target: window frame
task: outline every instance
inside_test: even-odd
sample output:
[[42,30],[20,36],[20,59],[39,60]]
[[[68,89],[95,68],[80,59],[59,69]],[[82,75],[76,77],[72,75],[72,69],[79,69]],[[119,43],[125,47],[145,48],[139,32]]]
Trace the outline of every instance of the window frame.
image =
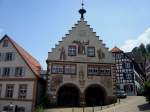
[[[53,63],[51,67],[51,73],[54,74],[63,74],[64,72],[64,68],[62,63]],[[56,69],[58,70],[55,72],[52,70],[54,69],[53,67],[54,65],[59,66],[57,65],[62,66],[61,70],[62,68],[62,72],[59,72],[59,69],[61,69],[56,67],[55,69]]]
[[[27,98],[27,90],[28,90],[28,85],[27,84],[21,84],[19,85],[19,89],[18,89],[18,99],[26,99]],[[22,91],[24,92],[22,93]],[[23,87],[23,88],[20,88]],[[24,94],[26,94],[24,95]],[[25,87],[25,88],[24,88]],[[22,95],[23,94],[23,95]]]
[[23,67],[16,67],[15,70],[15,76],[18,77],[23,77],[25,74],[25,68]]
[[[6,88],[5,95],[6,98],[13,98],[14,90],[14,84],[6,84]],[[13,88],[10,89],[7,87],[11,86]],[[11,92],[11,93],[10,94],[10,92]]]
[[[89,46],[87,47],[87,55],[88,57],[95,57],[95,47],[94,46]],[[89,49],[93,49],[93,50],[89,50]],[[93,53],[91,53],[91,51],[92,51]],[[90,52],[89,52],[90,51]],[[93,53],[94,53],[94,54]],[[92,54],[92,55],[91,55]]]
[[[68,56],[76,56],[77,55],[77,48],[76,45],[70,45],[68,46]],[[71,48],[74,48],[74,49],[71,49]],[[70,52],[71,51],[71,53]],[[71,49],[71,50],[70,49]],[[73,52],[74,51],[74,52]]]
[[12,61],[13,59],[13,57],[14,53],[12,52],[6,52],[5,57],[5,61]]
[[2,70],[2,77],[9,77],[10,75],[11,70],[10,67],[4,67]]
[[[89,64],[89,65],[87,65],[87,74],[88,76],[111,76],[111,67],[109,66],[109,67],[105,67],[105,65],[95,65],[93,64],[93,65],[91,65]],[[92,66],[94,68],[94,67],[97,68],[97,73],[91,73],[89,74],[89,71],[88,70],[89,70],[89,67]],[[104,73],[101,72],[103,71]],[[107,73],[109,71],[109,73]],[[106,71],[107,71],[107,72]]]
[[[66,75],[68,74],[75,75],[77,70],[77,65],[75,64],[65,63],[67,64],[59,63],[52,63],[51,69],[51,73],[54,74],[65,74],[63,75],[67,74]],[[65,69],[66,65],[67,67],[68,65],[76,67],[75,68],[74,67],[75,71],[74,73],[66,73]],[[53,66],[55,65],[61,65],[62,66],[61,70],[62,68],[62,72],[53,72]]]
[[[75,75],[77,70],[76,65],[77,64],[65,64],[64,67],[64,74],[70,74]],[[69,72],[71,73],[66,73],[66,66],[70,65],[68,66],[74,66],[74,71],[75,69],[74,73],[73,73]],[[71,67],[70,68],[71,70]]]

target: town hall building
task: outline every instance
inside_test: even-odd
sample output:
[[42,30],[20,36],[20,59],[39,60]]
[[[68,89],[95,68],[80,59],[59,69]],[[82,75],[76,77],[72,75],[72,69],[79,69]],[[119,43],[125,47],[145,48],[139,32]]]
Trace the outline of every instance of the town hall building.
[[58,45],[55,46],[55,48],[52,48],[52,51],[48,53],[47,64],[47,75],[48,79],[47,82],[47,91],[51,105],[64,106],[80,106],[84,105],[89,106],[100,105],[104,105],[112,102],[113,98],[115,97],[114,92],[115,94],[115,62],[112,57],[111,53],[105,45],[102,40],[99,39],[99,36],[96,36],[96,33],[92,31],[94,30],[86,23],[88,22],[84,20],[84,15],[86,11],[83,7],[83,3],[82,5],[82,9],[78,10],[81,15],[80,19],[74,27],[72,27],[72,30],[69,30],[69,34],[66,34],[66,36],[62,38],[62,41],[59,41]]

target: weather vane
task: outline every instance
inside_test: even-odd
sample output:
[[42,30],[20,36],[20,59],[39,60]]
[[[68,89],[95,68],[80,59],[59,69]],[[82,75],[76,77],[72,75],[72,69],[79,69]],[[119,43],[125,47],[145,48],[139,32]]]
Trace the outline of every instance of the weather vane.
[[81,19],[84,19],[84,15],[86,12],[87,11],[83,8],[84,4],[83,0],[82,0],[82,4],[80,5],[82,5],[82,9],[79,10],[79,12],[81,15]]
[[84,1],[82,0],[82,5],[81,3],[82,7],[82,9],[84,5]]

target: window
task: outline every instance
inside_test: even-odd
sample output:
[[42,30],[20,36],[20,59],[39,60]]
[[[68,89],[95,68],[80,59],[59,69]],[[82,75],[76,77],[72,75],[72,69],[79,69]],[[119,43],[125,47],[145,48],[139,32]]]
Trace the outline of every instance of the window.
[[68,56],[76,56],[76,46],[69,46],[68,49]]
[[62,64],[53,64],[52,67],[52,73],[60,73],[60,74],[64,73],[63,66]]
[[94,57],[95,55],[95,47],[88,47],[87,50],[87,56],[90,57]]
[[104,75],[110,75],[111,73],[110,69],[104,68],[99,68],[99,74]]
[[25,112],[25,108],[23,107],[18,107],[17,110],[17,112]]
[[6,96],[5,94],[6,98],[12,98],[13,97],[14,85],[13,84],[10,84],[6,85]]
[[119,53],[120,54],[116,54],[116,59],[121,59],[121,54]]
[[8,40],[4,40],[3,43],[3,47],[8,47]]
[[98,67],[96,66],[88,66],[88,72],[89,76],[91,74],[97,75],[98,73]]
[[8,106],[4,106],[3,109],[3,111],[10,112],[14,111],[13,110],[13,107]]
[[16,67],[15,70],[15,76],[23,76],[25,73],[25,69],[22,67]]
[[125,63],[125,68],[130,68],[130,66],[131,68],[130,63]]
[[69,65],[65,65],[65,73],[68,74],[75,74],[76,72],[76,66],[72,64],[67,64]]
[[106,67],[104,69],[103,65],[88,65],[88,72],[87,70],[88,75],[103,75],[107,76],[111,75],[111,71],[110,68]]
[[12,61],[14,57],[14,53],[10,52],[6,53],[5,57],[5,61]]
[[0,84],[0,98],[1,96],[2,88],[2,84]]
[[56,64],[52,64],[52,73],[65,74],[75,74],[76,72],[76,65],[74,64],[58,64],[54,63]]
[[4,69],[3,67],[3,72],[2,76],[9,76],[10,72],[10,68],[9,67],[5,67]]
[[23,85],[19,85],[19,93],[18,98],[21,99],[25,99],[26,98],[27,90],[27,85],[25,84],[21,84]]

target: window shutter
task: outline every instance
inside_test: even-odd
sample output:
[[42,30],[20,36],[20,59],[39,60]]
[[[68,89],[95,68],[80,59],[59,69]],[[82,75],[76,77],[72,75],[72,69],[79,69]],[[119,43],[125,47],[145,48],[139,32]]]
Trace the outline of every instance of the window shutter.
[[0,78],[2,75],[2,68],[0,68]]
[[5,61],[5,53],[1,53],[1,61]]
[[5,75],[3,74],[4,70],[4,69],[5,68],[1,68],[1,76]]
[[11,67],[10,70],[10,76],[14,76],[15,74],[15,67]]
[[15,54],[17,53],[13,52],[12,55],[12,60],[15,60]]
[[0,61],[2,61],[2,53],[0,53]]
[[26,71],[25,67],[22,67],[22,76],[26,75],[25,74],[25,69]]

